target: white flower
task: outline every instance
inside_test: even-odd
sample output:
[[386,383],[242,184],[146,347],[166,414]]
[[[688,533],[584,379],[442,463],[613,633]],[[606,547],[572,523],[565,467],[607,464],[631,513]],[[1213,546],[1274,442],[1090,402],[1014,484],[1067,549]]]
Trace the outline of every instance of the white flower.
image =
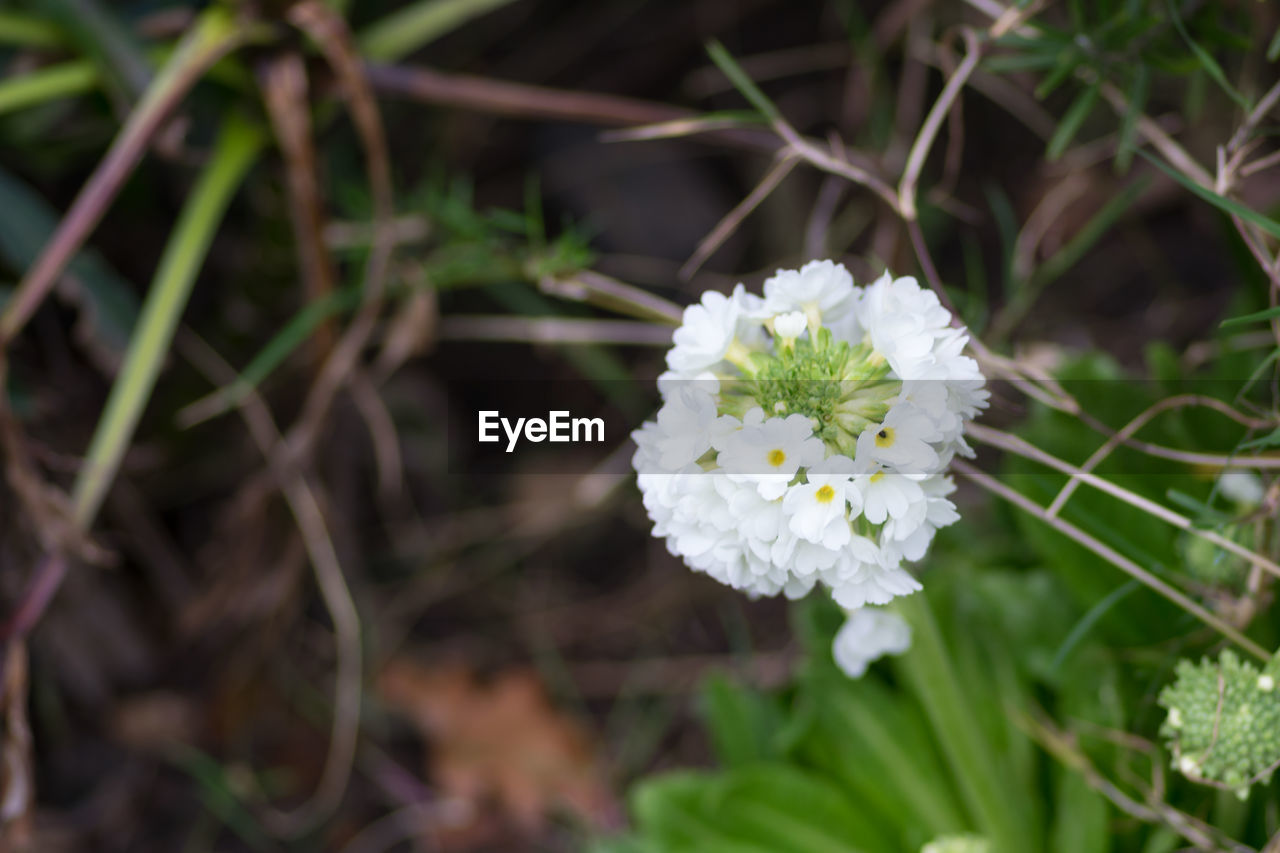
[[849,612],[845,623],[837,633],[833,645],[833,655],[837,664],[851,678],[858,678],[864,675],[870,663],[887,654],[900,654],[908,650],[911,644],[911,629],[903,619],[895,614],[873,608],[862,607]]
[[787,313],[781,314],[774,318],[774,330],[778,337],[785,339],[793,339],[798,337],[807,329],[807,320],[805,314],[800,311],[794,311]]
[[926,475],[911,473],[892,473],[876,468],[870,471],[861,472],[854,478],[854,487],[860,494],[863,516],[873,524],[882,524],[889,518],[901,519],[907,515],[913,505],[923,503],[925,495],[918,482]]
[[657,461],[662,470],[678,470],[696,461],[711,448],[712,429],[717,417],[716,403],[712,395],[702,393],[686,384],[657,414],[658,435],[656,443]]
[[666,361],[670,369],[682,374],[695,374],[717,364],[723,360],[734,340],[742,310],[738,301],[715,291],[708,291],[703,294],[701,302],[687,307],[684,312],[682,325],[673,333],[674,348],[666,354]]
[[857,443],[857,459],[865,458],[904,473],[930,473],[938,464],[940,458],[929,442],[942,439],[942,433],[937,424],[925,411],[909,404],[900,404],[890,409],[882,423],[869,426],[859,437]]
[[791,532],[807,542],[820,544],[829,549],[838,549],[848,543],[851,537],[847,496],[851,494],[860,501],[860,495],[851,486],[851,478],[855,469],[854,461],[844,456],[834,456],[809,468],[806,473],[807,482],[788,489],[783,502]]
[[866,330],[874,347],[889,363],[898,377],[904,380],[924,378],[937,363],[933,353],[936,341],[949,329],[950,315],[932,291],[922,289],[913,277],[893,278],[887,272],[868,288],[858,304],[861,324]]
[[806,416],[798,414],[761,420],[762,411],[755,409],[747,414],[756,422],[745,424],[741,429],[716,438],[713,446],[718,450],[717,462],[730,478],[738,481],[755,483],[761,495],[768,499],[780,498],[800,468],[814,465],[825,457],[824,443],[814,437],[812,424]]
[[774,276],[766,280],[763,286],[766,308],[776,314],[798,310],[817,323],[831,323],[841,319],[855,308],[855,290],[852,277],[844,266],[827,260],[816,260],[808,263],[799,270],[778,270]]
[[948,496],[955,491],[955,483],[947,476],[933,476],[922,481],[920,485],[925,497],[923,504],[915,504],[910,512],[900,519],[890,518],[885,522],[881,536],[883,547],[908,561],[916,561],[923,557],[937,530],[959,520],[959,514]]
[[691,568],[748,594],[802,596],[820,583],[848,610],[886,602],[921,588],[903,564],[923,558],[938,529],[959,519],[949,496],[956,487],[943,473],[954,453],[971,453],[963,439],[964,424],[988,404],[979,364],[962,353],[968,338],[934,296],[910,278],[883,277],[869,288],[857,288],[844,267],[822,260],[768,279],[763,299],[738,286],[730,296],[710,292],[686,310],[658,386],[664,403],[655,418],[634,432],[637,481],[656,536]]
[[[922,588],[918,581],[898,565],[898,557],[870,543],[870,547],[876,550],[876,560],[857,559],[851,555],[837,564],[835,576],[827,578],[827,583],[831,587],[833,599],[842,607],[852,609],[871,604],[886,604],[896,597],[910,594]],[[869,540],[862,539],[860,544],[865,548]]]

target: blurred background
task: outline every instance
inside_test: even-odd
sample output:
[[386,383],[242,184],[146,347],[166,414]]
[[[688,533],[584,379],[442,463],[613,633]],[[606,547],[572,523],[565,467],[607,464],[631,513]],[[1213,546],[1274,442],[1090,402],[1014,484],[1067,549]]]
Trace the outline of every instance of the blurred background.
[[[828,651],[832,613],[779,600],[752,601],[684,567],[653,537],[631,475],[627,433],[651,413],[673,318],[700,295],[829,256],[866,283],[883,270],[941,280],[965,323],[1026,375],[1077,378],[1089,412],[1114,429],[1163,395],[1221,389],[1274,363],[1275,340],[1265,321],[1220,334],[1222,319],[1267,307],[1278,170],[1271,170],[1277,7],[1255,2],[868,2],[472,0],[245,2],[8,0],[0,5],[0,332],[6,388],[0,526],[5,658],[0,808],[3,849],[51,851],[427,850],[580,851],[642,824],[654,833],[599,850],[683,850],[627,804],[636,781],[673,769],[733,765],[736,756],[821,765],[800,705],[827,706],[844,687],[796,688],[795,674]],[[938,592],[945,636],[977,620],[1010,663],[1008,688],[1053,712],[1092,704],[1058,699],[1064,659],[1096,639],[1099,659],[1080,654],[1082,695],[1098,698],[1104,671],[1135,694],[1107,724],[1155,732],[1154,694],[1177,654],[1213,645],[1149,592],[1122,591],[1128,616],[1092,609],[1125,580],[1091,554],[1077,553],[965,483],[957,499],[965,519],[920,567],[926,585],[977,588],[980,601]],[[609,441],[478,464],[466,439],[478,407],[545,412],[548,400],[610,423]],[[1045,838],[1068,812],[1095,830],[1054,850],[1160,849],[1142,824],[1072,775],[1066,812],[1036,804]],[[989,416],[1080,463],[1106,438],[1005,388]],[[1185,577],[1184,541],[1086,502],[1081,510],[1162,573]],[[1266,401],[1251,426],[1181,415],[1166,434],[1184,447],[1226,453],[1265,432]],[[1062,804],[1050,750],[1015,725],[997,735],[1049,803]],[[1217,613],[1251,601],[1242,631],[1271,603],[1265,586],[1245,589],[1242,570],[1190,584]],[[1181,468],[1177,487],[1216,507],[1213,468]],[[1242,837],[1274,833],[1275,800],[1237,816]],[[1066,477],[1024,471],[1015,484],[1048,501]],[[957,69],[963,73],[916,164],[910,155]],[[914,168],[920,216],[907,223],[892,202]],[[743,91],[707,53],[714,41],[759,91]],[[895,828],[880,849],[915,850],[932,836]],[[982,827],[961,805],[934,828]],[[689,850],[792,849],[705,841]],[[849,173],[876,175],[889,197]],[[984,450],[983,470],[1009,470]]]

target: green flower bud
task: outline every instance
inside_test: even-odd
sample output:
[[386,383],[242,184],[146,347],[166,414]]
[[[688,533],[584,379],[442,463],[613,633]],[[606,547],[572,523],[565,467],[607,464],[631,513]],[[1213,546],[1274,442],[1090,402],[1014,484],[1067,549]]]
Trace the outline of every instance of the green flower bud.
[[1158,701],[1169,713],[1161,729],[1173,757],[1173,766],[1190,779],[1224,787],[1246,796],[1250,786],[1257,782],[1267,783],[1280,763],[1280,691],[1276,690],[1276,678],[1280,673],[1280,658],[1273,658],[1263,671],[1251,663],[1241,661],[1231,650],[1225,650],[1217,663],[1205,659],[1196,665],[1184,659],[1177,664],[1175,681],[1161,692]]

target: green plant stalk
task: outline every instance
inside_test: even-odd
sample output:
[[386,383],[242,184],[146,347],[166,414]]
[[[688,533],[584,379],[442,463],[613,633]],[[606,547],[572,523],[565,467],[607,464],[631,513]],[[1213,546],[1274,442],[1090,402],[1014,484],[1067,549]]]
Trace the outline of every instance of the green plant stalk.
[[74,520],[83,529],[89,528],[116,473],[153,388],[195,280],[234,193],[252,165],[266,138],[262,131],[234,115],[226,121],[209,162],[189,196],[168,241],[117,378],[91,442],[84,465],[74,485],[72,497]]
[[1001,782],[1001,771],[961,690],[944,648],[938,625],[923,595],[913,594],[896,600],[896,609],[911,624],[913,635],[911,651],[897,659],[897,666],[922,705],[966,803],[977,823],[980,832],[988,838],[996,853],[1032,853],[1039,849],[1040,841],[1025,823],[1025,814],[1016,808],[1020,792]]
[[0,81],[0,115],[34,105],[92,91],[97,85],[98,72],[93,62],[86,61],[72,61],[37,70]]
[[513,0],[421,0],[421,1],[394,12],[368,26],[358,37],[358,49],[368,62],[393,62],[461,26],[471,19],[509,4]]

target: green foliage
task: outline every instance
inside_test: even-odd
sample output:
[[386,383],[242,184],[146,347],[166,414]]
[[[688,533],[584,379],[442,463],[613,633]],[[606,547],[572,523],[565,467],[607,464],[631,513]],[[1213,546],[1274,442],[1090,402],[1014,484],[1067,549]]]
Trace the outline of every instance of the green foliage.
[[[956,551],[947,577],[932,577],[928,595],[903,612],[913,624],[917,644],[904,656],[855,682],[842,674],[831,659],[830,643],[842,616],[830,602],[811,600],[795,608],[795,632],[805,640],[808,660],[792,686],[781,694],[762,694],[716,678],[709,683],[702,706],[724,770],[674,773],[641,782],[631,795],[637,850],[826,850],[915,853],[930,842],[954,836],[1004,834],[1006,848],[1086,853],[1105,849],[1111,811],[1102,796],[1039,753],[1009,713],[1034,692],[1035,672],[1069,628],[1053,578],[1045,572],[974,571]],[[1053,800],[1080,817],[1043,826],[1042,800]],[[983,805],[986,796],[997,796],[1013,829],[991,824]],[[1023,651],[1017,660],[991,654],[996,644]],[[975,779],[987,776],[991,790],[974,789]],[[1096,655],[1087,665],[1098,671]]]
[[1251,103],[1230,81],[1220,57],[1229,57],[1233,62],[1254,45],[1246,35],[1251,25],[1246,11],[1220,3],[1187,4],[1172,0],[1131,0],[1127,2],[1071,3],[1068,16],[1035,16],[1023,28],[997,39],[998,50],[983,61],[989,71],[1004,73],[1032,70],[1044,72],[1035,96],[1045,100],[1062,88],[1075,88],[1048,145],[1046,156],[1051,162],[1063,154],[1095,110],[1102,85],[1113,85],[1126,95],[1126,107],[1120,111],[1120,143],[1116,159],[1117,171],[1126,171],[1135,147],[1136,119],[1145,111],[1150,93],[1166,78],[1209,79],[1245,111]]
[[[1182,838],[1159,825],[1128,820],[1102,790],[1120,791],[1130,804],[1151,798],[1170,755],[1144,741],[1163,731],[1176,758],[1194,752],[1201,777],[1236,783],[1274,768],[1274,733],[1280,726],[1256,700],[1280,695],[1255,669],[1226,653],[1222,665],[1177,663],[1208,639],[1190,618],[1069,539],[1025,514],[1003,513],[984,519],[965,518],[966,531],[943,530],[929,555],[924,592],[896,603],[913,628],[913,648],[856,681],[843,676],[831,660],[830,643],[843,615],[827,601],[804,602],[794,610],[794,633],[804,641],[807,659],[788,689],[765,694],[717,678],[708,685],[702,708],[722,769],[657,777],[639,782],[632,797],[635,850],[730,850],[793,849],[763,834],[783,827],[794,841],[797,823],[816,832],[810,849],[864,850],[868,853],[915,853],[954,838],[969,838],[992,849],[1060,853],[1137,853],[1177,849]],[[1208,597],[1237,594],[1242,564],[1113,497],[1081,486],[1064,506],[1061,514],[1172,582]],[[1192,379],[1156,347],[1149,353],[1149,380],[1137,380],[1109,360],[1095,355],[1064,364],[1058,377],[1094,418],[1118,427],[1157,400],[1182,392],[1231,399],[1248,356],[1227,357]],[[1252,508],[1222,495],[1216,477],[1189,471],[1180,463],[1119,447],[1095,470],[1149,498],[1183,506],[1197,526],[1249,543],[1241,516]],[[1193,408],[1166,413],[1143,432],[1147,440],[1230,453],[1248,439],[1247,430],[1213,412]],[[1018,433],[1064,459],[1082,464],[1106,437],[1058,410],[1034,405]],[[1262,844],[1270,835],[1261,806],[1214,798],[1212,788],[1179,788],[1167,809],[1213,815],[1214,825],[1247,843]],[[1005,481],[1047,505],[1068,479],[1017,457],[1005,461]],[[780,811],[766,825],[744,824],[744,811],[766,810],[742,792],[758,791]],[[1217,715],[1217,672],[1243,672]],[[1179,706],[1182,724],[1171,730],[1156,700]],[[766,778],[806,796],[789,797],[764,785]],[[1052,734],[1044,720],[1065,721],[1068,731]],[[837,824],[828,811],[838,802],[847,822]]]

